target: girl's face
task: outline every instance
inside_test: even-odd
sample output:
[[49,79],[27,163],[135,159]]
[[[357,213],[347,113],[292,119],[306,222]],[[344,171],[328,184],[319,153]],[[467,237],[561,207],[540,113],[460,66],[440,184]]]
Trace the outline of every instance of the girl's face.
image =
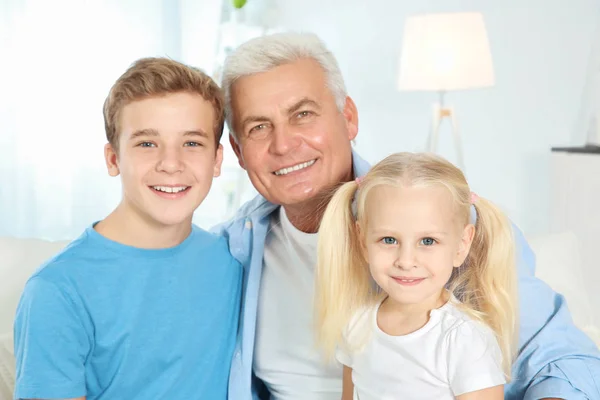
[[451,193],[445,187],[404,187],[383,185],[374,188],[369,194],[365,212],[368,217],[367,225],[364,230],[364,246],[371,274],[377,283],[389,296],[389,300],[400,306],[420,306],[435,308],[454,268],[461,266],[469,251],[474,231],[473,225],[465,225],[457,220]]

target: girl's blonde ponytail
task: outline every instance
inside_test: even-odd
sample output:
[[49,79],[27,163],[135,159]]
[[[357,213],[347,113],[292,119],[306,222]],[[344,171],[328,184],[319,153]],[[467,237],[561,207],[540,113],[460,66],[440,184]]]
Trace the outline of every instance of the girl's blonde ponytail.
[[475,318],[483,322],[494,331],[503,355],[503,368],[505,375],[509,379],[512,362],[516,354],[517,338],[517,297],[516,258],[512,227],[506,216],[495,206],[490,202],[482,198],[477,198],[474,204],[477,215],[474,238],[468,255],[463,266],[454,274],[450,281],[451,290],[461,302],[465,311]]
[[372,289],[370,275],[363,259],[358,231],[352,203],[359,185],[355,180],[344,184],[339,188],[331,199],[328,205],[319,228],[318,260],[316,269],[315,308],[317,342],[327,359],[331,359],[335,353],[336,346],[342,342],[342,334],[354,313],[366,302]]

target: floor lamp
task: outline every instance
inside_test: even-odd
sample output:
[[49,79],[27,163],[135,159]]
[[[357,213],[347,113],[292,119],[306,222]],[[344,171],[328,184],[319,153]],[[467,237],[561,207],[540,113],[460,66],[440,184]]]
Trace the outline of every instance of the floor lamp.
[[490,48],[483,17],[480,13],[469,12],[467,13],[451,13],[425,14],[408,17],[405,22],[398,76],[398,89],[404,91],[433,91],[439,94],[439,102],[433,104],[433,113],[427,148],[431,152],[437,152],[440,124],[446,118],[450,119],[455,150],[460,168],[465,169],[461,140],[456,116],[453,107],[447,106],[444,101],[445,94],[450,91],[490,87],[494,85],[494,72]]

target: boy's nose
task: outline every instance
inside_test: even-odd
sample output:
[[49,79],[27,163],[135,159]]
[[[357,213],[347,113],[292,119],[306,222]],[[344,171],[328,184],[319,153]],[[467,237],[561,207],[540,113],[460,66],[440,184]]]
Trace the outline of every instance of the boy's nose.
[[182,158],[181,151],[178,149],[170,149],[166,148],[161,152],[161,156],[158,162],[157,166],[157,170],[162,172],[171,173],[181,172],[184,168],[184,164]]

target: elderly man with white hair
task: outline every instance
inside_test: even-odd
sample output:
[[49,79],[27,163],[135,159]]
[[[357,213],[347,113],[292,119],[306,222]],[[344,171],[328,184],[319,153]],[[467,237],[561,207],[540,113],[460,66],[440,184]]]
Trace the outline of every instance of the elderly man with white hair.
[[[338,364],[326,364],[316,349],[313,326],[313,284],[319,225],[331,188],[365,174],[370,167],[352,148],[352,140],[358,135],[358,113],[356,105],[346,92],[344,81],[335,58],[319,38],[312,34],[280,33],[253,39],[243,44],[228,57],[224,66],[222,86],[226,94],[227,121],[231,134],[230,141],[242,167],[260,195],[242,207],[234,218],[216,229],[228,236],[231,253],[245,267],[243,301],[240,332],[231,370],[229,397],[234,400],[267,399],[289,400],[296,399],[340,399],[342,390],[342,367]],[[535,259],[521,232],[515,227],[518,249],[518,268],[520,304],[519,353],[513,367],[513,380],[505,386],[505,398],[510,399],[600,399],[600,354],[592,341],[574,326],[563,298],[534,276]]]

